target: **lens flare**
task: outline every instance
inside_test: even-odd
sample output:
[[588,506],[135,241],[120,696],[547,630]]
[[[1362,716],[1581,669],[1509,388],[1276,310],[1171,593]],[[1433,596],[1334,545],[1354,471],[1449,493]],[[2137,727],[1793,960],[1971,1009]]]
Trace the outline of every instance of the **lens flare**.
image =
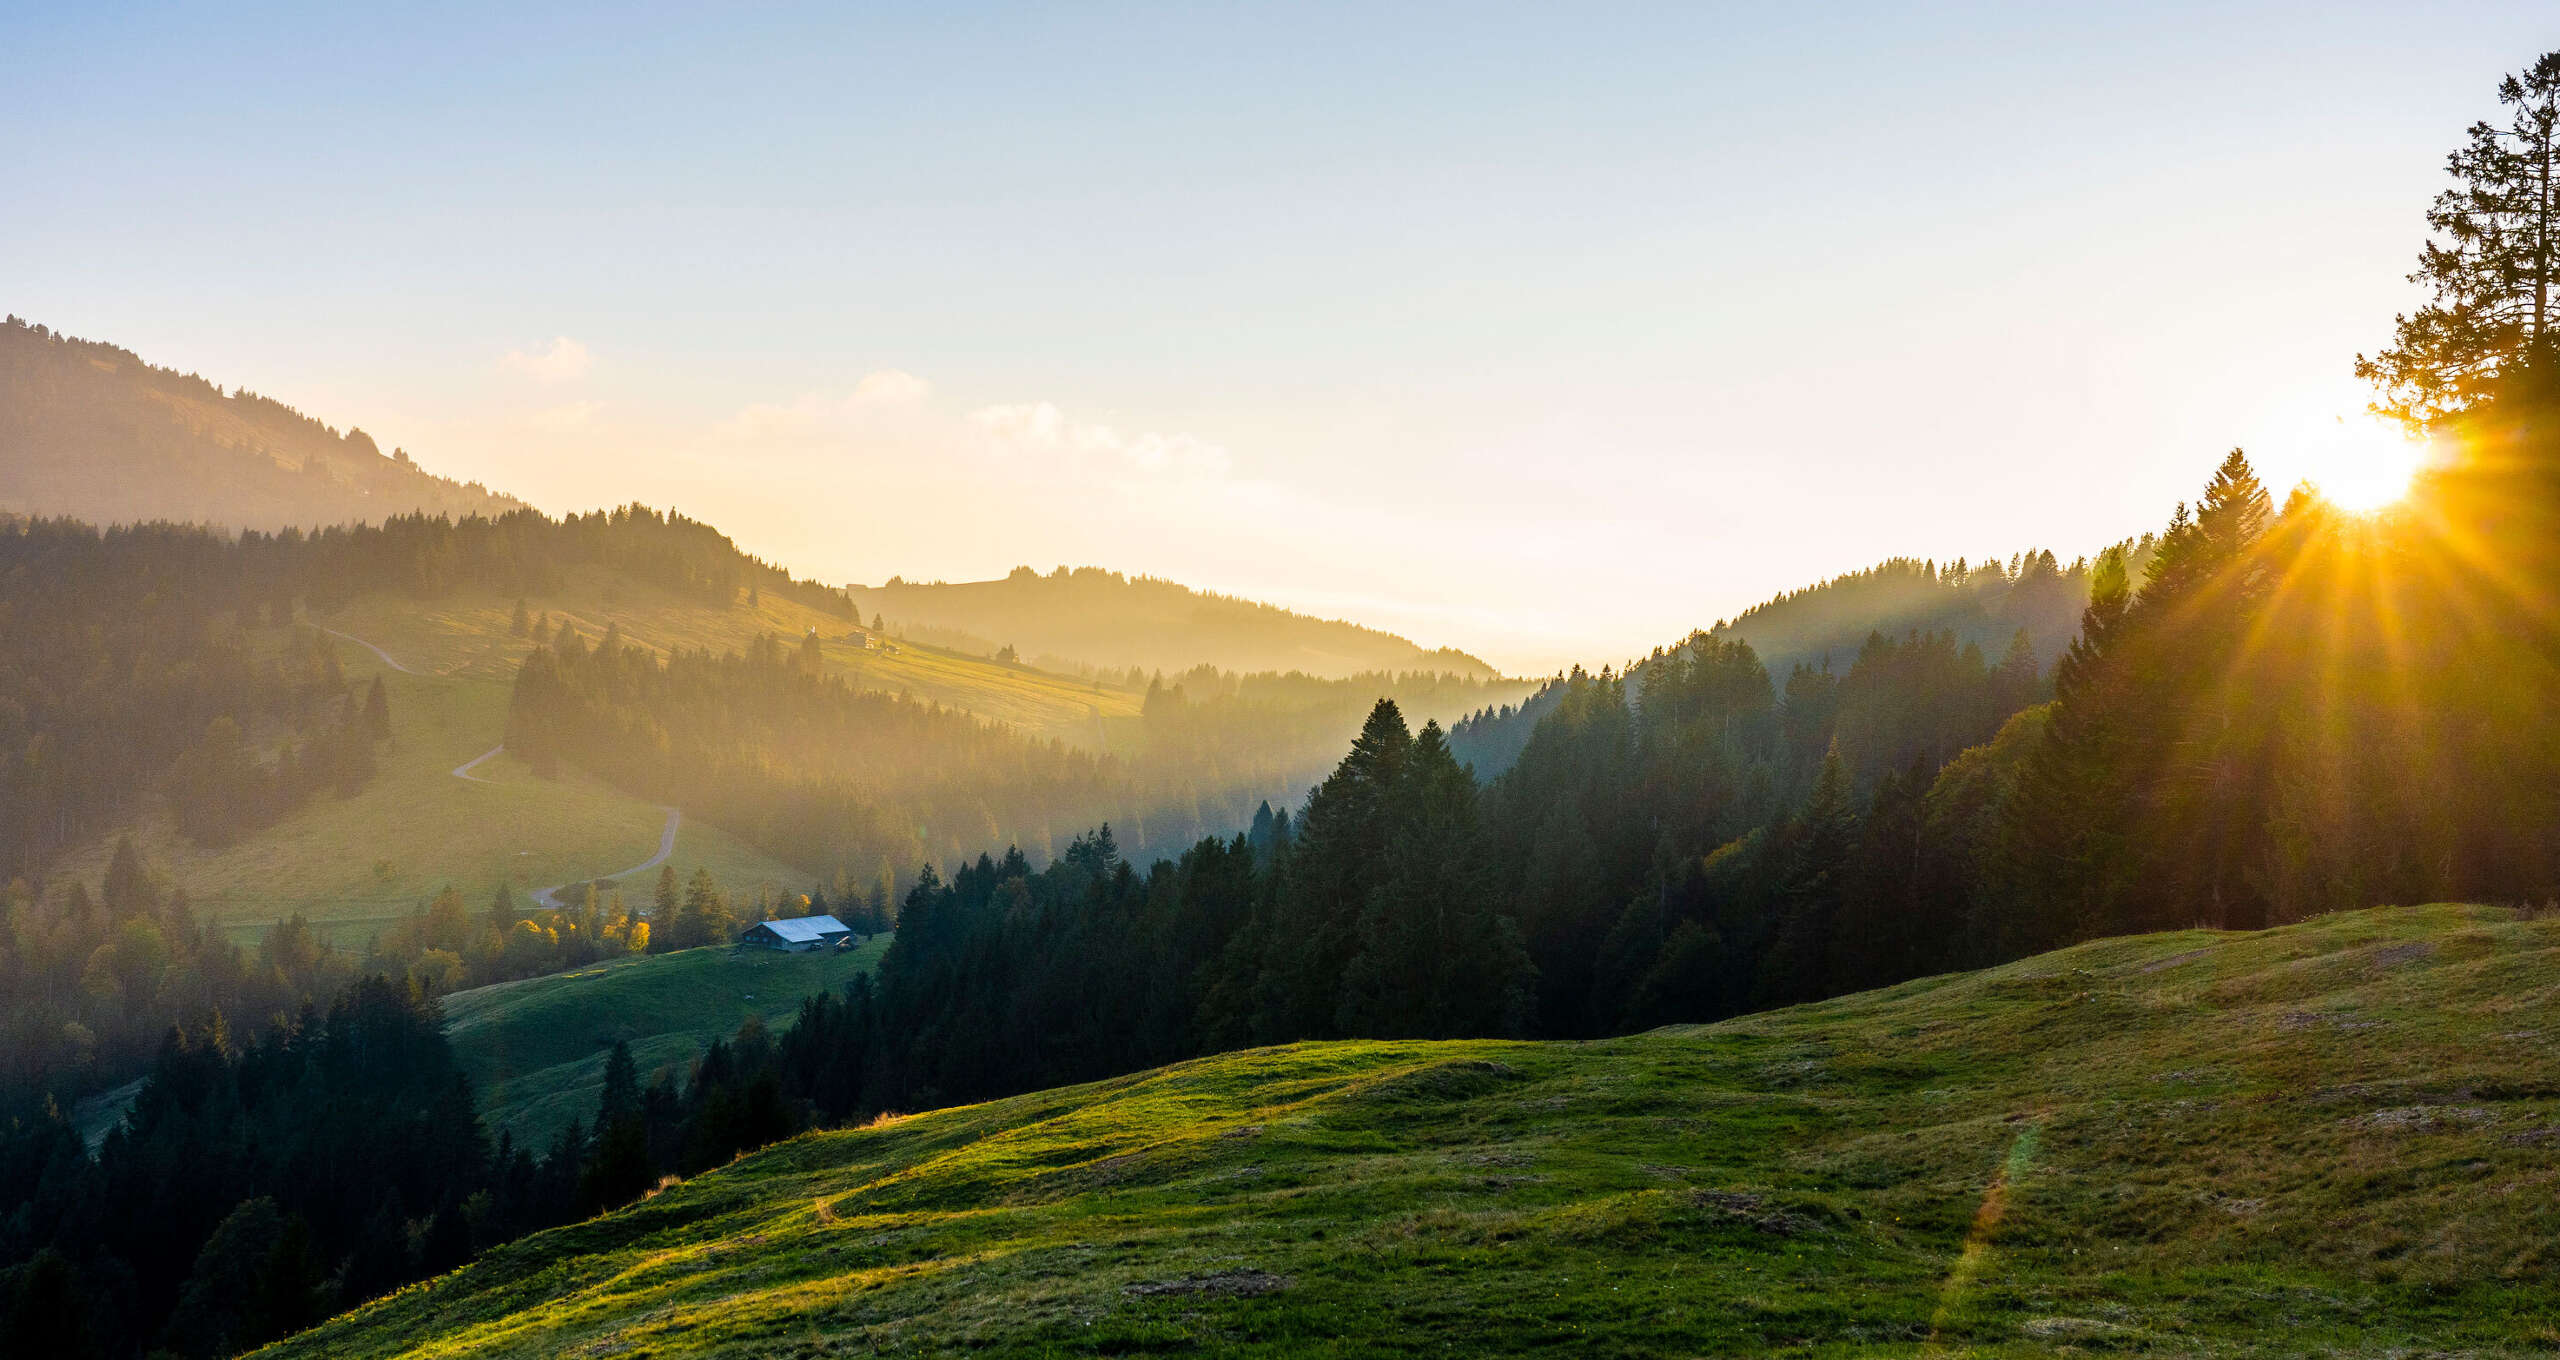
[[2350,511],[2371,512],[2400,501],[2430,455],[2427,443],[2376,417],[2335,418],[2308,441],[2305,460],[2310,479],[2330,502]]

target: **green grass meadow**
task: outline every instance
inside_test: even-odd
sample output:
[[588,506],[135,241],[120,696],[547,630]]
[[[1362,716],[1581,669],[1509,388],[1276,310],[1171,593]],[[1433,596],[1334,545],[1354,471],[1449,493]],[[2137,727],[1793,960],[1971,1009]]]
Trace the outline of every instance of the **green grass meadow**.
[[[475,675],[413,675],[390,669],[361,645],[339,642],[340,661],[359,685],[382,675],[393,716],[393,739],[380,755],[378,774],[353,797],[317,796],[276,824],[225,848],[197,847],[156,814],[129,831],[148,862],[187,890],[199,913],[246,936],[298,910],[344,943],[355,944],[449,884],[461,889],[476,910],[503,881],[523,892],[627,869],[655,855],[666,821],[663,809],[572,770],[546,780],[506,754],[477,765],[471,779],[455,778],[452,769],[492,749],[503,737],[510,681]],[[759,884],[803,888],[805,875],[708,824],[685,820],[671,861],[683,875],[707,866],[726,890],[751,896]],[[64,864],[64,871],[94,882],[101,878],[114,841],[109,836]],[[631,890],[643,896],[655,886],[653,876]],[[399,650],[390,651],[403,665],[418,666]]]
[[889,939],[879,935],[853,951],[791,954],[719,946],[620,960],[577,971],[496,984],[444,997],[447,1037],[476,1094],[491,1137],[504,1130],[538,1149],[572,1119],[592,1119],[601,1091],[605,1058],[614,1042],[628,1042],[645,1083],[663,1068],[683,1071],[713,1040],[729,1037],[752,1015],[777,1030],[787,1026],[804,997],[836,988],[876,965]]
[[2044,1355],[2545,1355],[2560,1344],[2560,923],[2484,907],[2367,910],[2253,935],[2189,932],[2100,942],[2010,965],[1727,1022],[1593,1043],[1341,1042],[1247,1051],[1094,1084],[800,1137],[601,1218],[520,1241],[273,1348],[273,1357],[1016,1355]]

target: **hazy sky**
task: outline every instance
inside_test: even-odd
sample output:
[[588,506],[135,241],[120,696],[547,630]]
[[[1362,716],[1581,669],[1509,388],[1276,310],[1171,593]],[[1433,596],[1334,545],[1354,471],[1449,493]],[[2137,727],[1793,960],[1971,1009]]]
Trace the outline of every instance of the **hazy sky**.
[[2066,559],[2158,523],[2238,443],[2280,490],[2303,476],[2353,490],[2381,456],[2348,365],[2387,337],[2446,150],[2494,106],[2495,81],[2560,41],[2547,5],[2083,7],[1378,5],[765,10],[444,5],[390,18],[339,5],[260,11],[0,7],[0,309],[271,395],[556,511],[639,499],[709,518],[756,552],[831,581],[978,577],[1069,562],[1144,572],[1388,626],[1526,670],[1625,658],[1777,591],[1895,554],[1948,558],[2050,545]]

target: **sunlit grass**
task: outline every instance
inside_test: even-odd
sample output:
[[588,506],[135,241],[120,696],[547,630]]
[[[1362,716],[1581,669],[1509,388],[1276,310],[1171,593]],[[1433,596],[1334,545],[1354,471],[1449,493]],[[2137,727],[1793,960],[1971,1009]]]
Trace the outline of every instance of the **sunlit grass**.
[[2478,907],[2354,912],[2255,935],[2189,932],[2101,942],[2011,965],[1729,1022],[1593,1044],[1358,1042],[1253,1050],[1106,1082],[796,1139],[608,1217],[527,1240],[280,1348],[290,1356],[1046,1354],[1920,1354],[2051,1354],[2068,1347],[2187,1354],[2536,1353],[2560,1341],[2560,1169],[2560,1062],[2547,1038],[2560,988],[2560,924]]

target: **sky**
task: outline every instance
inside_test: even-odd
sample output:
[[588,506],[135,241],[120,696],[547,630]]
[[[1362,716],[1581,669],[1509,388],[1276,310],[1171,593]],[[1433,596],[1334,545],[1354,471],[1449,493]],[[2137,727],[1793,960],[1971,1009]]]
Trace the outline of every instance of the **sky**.
[[2496,81],[2560,42],[2547,6],[1612,6],[1608,5],[555,7],[459,4],[404,9],[0,6],[0,309],[279,400],[558,513],[638,500],[714,522],[756,554],[832,583],[981,578],[1065,563],[1156,575],[1464,647],[1521,674],[1626,660],[1778,592],[1896,555],[1952,560],[2049,546],[2066,560],[2162,524],[2230,446],[2246,447],[2277,493],[2306,477],[2358,502],[2387,497],[2413,454],[2365,416],[2352,358],[2387,342],[2449,149],[2495,106]]

